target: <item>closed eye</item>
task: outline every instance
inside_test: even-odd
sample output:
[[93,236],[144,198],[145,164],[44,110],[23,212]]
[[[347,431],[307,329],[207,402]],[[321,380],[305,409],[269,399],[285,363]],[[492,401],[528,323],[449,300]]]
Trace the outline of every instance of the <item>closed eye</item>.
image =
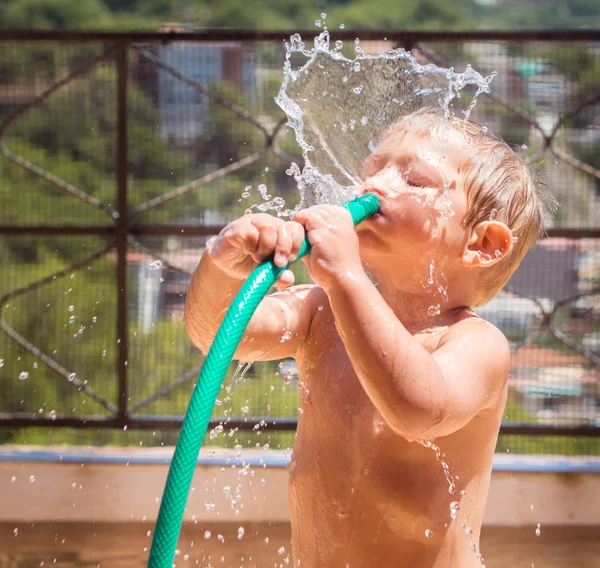
[[414,187],[418,187],[425,188],[434,186],[433,182],[430,179],[416,175],[410,175],[406,177],[406,182],[408,186]]

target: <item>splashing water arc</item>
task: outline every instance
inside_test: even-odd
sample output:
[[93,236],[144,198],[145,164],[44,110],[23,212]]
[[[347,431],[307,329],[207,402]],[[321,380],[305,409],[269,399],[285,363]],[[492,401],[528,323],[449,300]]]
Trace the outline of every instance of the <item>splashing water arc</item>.
[[474,86],[476,91],[471,104],[464,114],[467,119],[479,94],[489,92],[489,85],[495,74],[484,77],[469,66],[462,74],[430,64],[420,65],[411,54],[403,49],[394,49],[378,55],[365,54],[356,40],[354,59],[350,59],[343,55],[341,41],[331,48],[329,31],[325,30],[315,38],[313,48],[309,50],[299,34],[292,35],[286,46],[286,59],[284,65],[284,80],[276,101],[288,116],[288,124],[293,128],[305,162],[303,170],[293,163],[289,173],[295,176],[302,198],[299,207],[321,203],[339,204],[355,196],[360,182],[361,165],[378,143],[384,130],[406,116],[424,107],[439,107],[449,118],[451,101],[467,86]]

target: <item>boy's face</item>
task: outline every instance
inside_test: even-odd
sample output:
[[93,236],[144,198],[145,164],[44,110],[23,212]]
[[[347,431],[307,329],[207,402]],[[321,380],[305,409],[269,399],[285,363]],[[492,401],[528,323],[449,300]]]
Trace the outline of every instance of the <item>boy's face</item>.
[[444,255],[461,252],[468,236],[466,230],[461,224],[467,209],[467,201],[462,170],[465,163],[472,153],[468,140],[461,133],[446,125],[437,124],[426,133],[397,129],[385,137],[369,158],[363,163],[363,193],[373,192],[379,195],[381,201],[380,212],[359,225],[357,229],[360,237],[361,254],[366,262],[389,261],[390,257],[398,259],[420,259],[443,246]]

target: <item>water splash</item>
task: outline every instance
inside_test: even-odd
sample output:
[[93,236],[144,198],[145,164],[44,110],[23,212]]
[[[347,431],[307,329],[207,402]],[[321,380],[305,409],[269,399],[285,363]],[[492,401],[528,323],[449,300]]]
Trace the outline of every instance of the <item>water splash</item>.
[[467,119],[480,94],[489,92],[489,85],[494,75],[483,77],[470,66],[462,73],[428,64],[420,65],[411,53],[399,48],[376,55],[366,54],[356,41],[355,56],[351,59],[344,55],[342,42],[336,41],[332,49],[329,32],[326,27],[314,40],[314,46],[309,50],[299,34],[294,34],[286,44],[286,59],[284,65],[284,80],[279,94],[275,100],[288,116],[288,123],[293,129],[305,161],[303,170],[294,164],[289,172],[296,179],[301,195],[301,201],[296,210],[306,205],[329,203],[338,204],[354,196],[361,182],[360,174],[362,163],[374,149],[386,129],[401,119],[423,107],[436,107],[441,109],[447,118],[451,116],[450,102],[467,86],[475,86],[476,92],[470,105],[464,114]]
[[449,465],[445,461],[440,448],[435,444],[428,440],[421,440],[420,443],[425,447],[434,451],[435,456],[437,461],[441,464],[446,480],[448,483],[448,491],[450,494],[454,494],[456,490],[456,486],[451,474]]

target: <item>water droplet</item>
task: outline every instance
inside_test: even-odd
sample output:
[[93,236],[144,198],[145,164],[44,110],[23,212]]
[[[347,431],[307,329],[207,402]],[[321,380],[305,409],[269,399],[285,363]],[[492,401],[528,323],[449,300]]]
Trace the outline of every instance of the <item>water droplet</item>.
[[230,495],[231,491],[231,487],[229,486],[224,486],[223,489],[223,493],[226,495]]
[[76,321],[77,317],[73,315],[69,317],[68,322],[70,323],[74,323]]
[[76,373],[71,373],[70,375],[69,373],[68,380],[69,382],[73,382],[76,378]]
[[208,530],[206,530],[204,534],[204,538],[207,540],[211,538],[211,532]]
[[335,43],[335,46],[337,50],[342,50],[343,48],[343,42],[341,40],[337,40]]
[[344,30],[345,28],[345,24],[340,24],[339,28],[340,30]]
[[454,501],[450,503],[450,515],[452,519],[456,519],[460,506],[458,502]]
[[207,501],[206,503],[205,501],[205,510],[208,511],[213,511],[216,509],[216,505],[213,503]]
[[22,371],[19,376],[18,378],[23,381],[27,379],[29,377],[29,373],[25,371]]
[[0,359],[0,367],[3,367],[5,362],[4,359]]
[[278,555],[282,556],[285,552],[285,547],[281,546],[278,550]]
[[250,409],[249,408],[246,404],[245,406],[241,407],[240,411],[244,414],[248,413]]
[[525,144],[524,144],[520,147],[524,150],[525,150],[529,147]]
[[261,485],[261,486],[265,486],[266,484],[266,480],[263,478],[262,477],[260,481]]
[[17,478],[15,477],[17,476],[12,476],[10,480],[10,483],[13,484],[15,483]]
[[428,309],[428,315],[431,317],[433,317],[440,314],[440,305],[438,304],[434,305],[431,305]]
[[29,483],[34,483],[36,479],[35,475],[30,475],[29,479]]
[[57,414],[56,410],[52,410],[49,412],[49,416],[52,420],[56,420],[57,416]]
[[161,268],[163,263],[161,260],[155,260],[148,265],[148,268],[152,270],[157,270]]
[[102,352],[102,356],[105,357],[107,353],[107,350],[103,350]]
[[283,333],[283,334],[280,339],[280,343],[283,343],[292,339],[292,335],[291,331],[287,330]]
[[18,536],[19,531],[17,527],[15,527],[13,531],[13,533],[15,537]]
[[315,26],[319,28],[323,27],[322,26],[322,21],[320,20],[316,20],[315,22]]
[[359,62],[355,62],[352,69],[353,69],[354,72],[360,72],[361,68],[361,66]]
[[238,540],[241,540],[243,537],[245,533],[245,529],[244,528],[240,526],[238,529]]
[[270,200],[272,196],[267,192],[267,186],[264,184],[258,184],[257,188],[261,196],[264,200]]
[[70,305],[69,304],[68,309],[69,312],[73,312],[75,308],[75,306],[74,305]]
[[147,537],[150,537],[152,533],[149,529],[146,534]]
[[93,316],[92,319],[92,323],[96,323],[97,321],[97,316]]
[[218,534],[217,537],[218,540],[222,542],[224,542],[224,538],[222,534]]
[[359,85],[358,87],[353,88],[353,93],[359,95],[363,90],[363,85]]
[[535,533],[538,538],[541,534],[541,523],[537,523],[537,528],[536,526]]

